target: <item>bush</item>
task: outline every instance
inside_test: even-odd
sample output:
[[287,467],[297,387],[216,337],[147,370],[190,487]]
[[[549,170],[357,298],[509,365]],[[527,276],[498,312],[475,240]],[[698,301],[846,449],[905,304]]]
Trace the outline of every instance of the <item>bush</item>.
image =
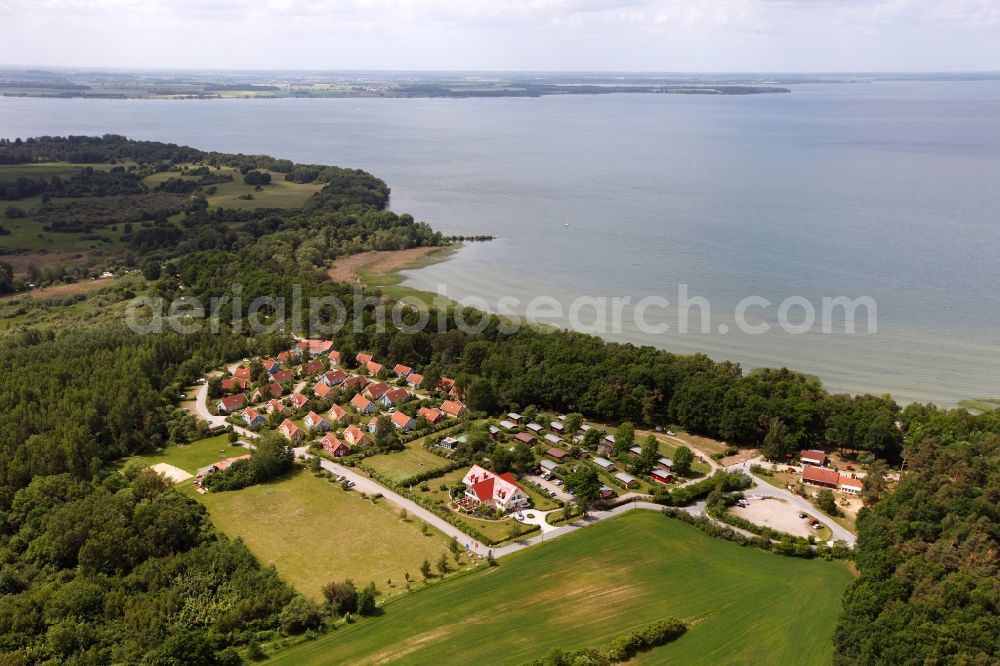
[[314,604],[300,594],[292,598],[281,612],[279,619],[283,630],[289,634],[298,634],[310,629],[318,628],[322,621],[318,610]]

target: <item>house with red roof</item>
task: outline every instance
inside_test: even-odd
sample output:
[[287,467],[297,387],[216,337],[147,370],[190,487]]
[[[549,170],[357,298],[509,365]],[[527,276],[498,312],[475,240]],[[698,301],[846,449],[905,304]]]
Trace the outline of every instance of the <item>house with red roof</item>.
[[248,407],[243,411],[242,416],[243,421],[249,426],[261,425],[266,421],[265,417],[257,412],[252,408]]
[[805,464],[822,467],[826,465],[828,458],[826,454],[822,451],[816,450],[802,450],[800,453],[800,461]]
[[370,361],[365,364],[365,368],[371,376],[378,376],[383,371],[384,367],[383,365],[374,361]]
[[209,474],[225,471],[234,463],[241,460],[247,460],[251,458],[253,454],[247,454],[239,456],[230,457],[217,462],[205,467],[196,470],[196,479],[200,480]]
[[245,391],[250,382],[248,379],[236,377],[230,377],[222,380],[221,385],[221,389],[225,392]]
[[377,382],[372,382],[366,386],[363,393],[367,397],[372,400],[379,400],[386,392],[390,390],[390,386],[384,382],[379,381]]
[[292,443],[300,442],[305,438],[305,434],[295,423],[288,419],[285,419],[281,424],[277,430]]
[[465,487],[465,496],[477,504],[483,504],[493,509],[505,512],[520,510],[528,507],[529,499],[523,489],[509,472],[499,475],[478,465],[473,465],[463,479]]
[[345,429],[343,433],[343,438],[352,446],[362,446],[367,442],[367,438],[363,431],[355,425],[352,424]]
[[325,419],[313,412],[309,412],[304,419],[304,424],[312,430],[321,431],[325,431],[330,429],[330,423]]
[[853,478],[846,475],[840,474],[838,481],[838,489],[842,492],[853,494],[859,494],[864,488],[863,480],[857,478]]
[[300,393],[293,393],[289,399],[289,405],[294,409],[302,409],[308,404],[309,400],[306,396]]
[[801,479],[803,483],[818,486],[851,494],[859,494],[863,489],[863,481],[841,473],[835,470],[807,465],[803,465]]
[[447,400],[442,404],[441,409],[448,416],[456,418],[463,416],[467,413],[467,409],[464,404],[458,401]]
[[259,402],[270,399],[280,398],[283,393],[283,389],[280,383],[272,383],[266,386],[256,388],[250,397],[253,402]]
[[253,378],[250,368],[238,367],[233,371],[233,376],[241,379],[252,380]]
[[300,354],[295,348],[291,350],[282,352],[277,355],[277,360],[282,363],[289,363],[298,358]]
[[537,442],[537,438],[530,434],[521,432],[514,435],[514,437],[517,441],[521,442],[530,446],[534,446]]
[[294,378],[292,371],[288,370],[283,370],[272,374],[272,379],[274,383],[284,384],[292,382]]
[[352,399],[350,403],[353,408],[360,413],[365,414],[370,414],[376,412],[378,408],[376,405],[361,394],[357,394]]
[[437,389],[446,393],[451,393],[455,389],[455,385],[456,381],[453,379],[445,377],[441,377],[438,382]]
[[349,447],[332,433],[328,433],[319,441],[325,451],[330,455],[334,457],[341,457],[349,455],[350,451]]
[[393,369],[393,373],[397,376],[402,378],[406,378],[414,370],[410,367],[402,364],[396,364]]
[[416,427],[416,423],[414,419],[408,415],[400,411],[397,411],[391,414],[390,419],[396,428],[404,431],[408,431],[412,430]]
[[386,407],[394,407],[404,403],[410,399],[410,395],[409,392],[401,388],[390,388],[379,398],[379,402]]
[[424,380],[424,376],[415,372],[411,372],[406,379],[406,383],[412,388],[417,389],[421,387]]
[[444,418],[444,414],[439,410],[435,408],[425,407],[420,407],[417,412],[417,418],[424,418],[428,423],[433,424],[439,423]]
[[303,365],[303,371],[305,374],[312,375],[322,373],[325,369],[321,360],[317,359],[313,359]]
[[373,356],[369,354],[363,353],[358,353],[356,356],[356,362],[360,365],[365,365],[373,360]]
[[366,428],[367,431],[372,434],[377,434],[379,425],[378,420],[379,422],[378,416],[375,416],[367,423]]
[[321,398],[325,398],[328,394],[334,390],[332,387],[322,382],[317,382],[313,388],[313,391],[315,395]]
[[333,345],[332,341],[321,340],[317,339],[303,339],[298,342],[297,347],[300,351],[307,351],[311,354],[315,355],[327,353],[332,349]]
[[347,373],[339,369],[331,370],[323,374],[319,381],[332,387],[341,385],[348,377]]
[[277,361],[273,359],[265,359],[261,362],[264,370],[271,374],[280,370],[281,364]]
[[371,383],[368,379],[359,375],[350,375],[342,383],[343,388],[349,390],[363,390]]
[[334,350],[329,353],[328,358],[331,365],[339,365],[341,362],[341,355],[339,351]]
[[351,421],[351,415],[343,408],[335,404],[329,409],[328,415],[332,421],[342,424]]
[[222,398],[216,405],[216,409],[218,413],[231,413],[239,409],[242,409],[246,404],[246,396],[242,393]]
[[265,411],[269,414],[277,412],[284,415],[289,413],[288,408],[278,400],[272,398],[267,404]]

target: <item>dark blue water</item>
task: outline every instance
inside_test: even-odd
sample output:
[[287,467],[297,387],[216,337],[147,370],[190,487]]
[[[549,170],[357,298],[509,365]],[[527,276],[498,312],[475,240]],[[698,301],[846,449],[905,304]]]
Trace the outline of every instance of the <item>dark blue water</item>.
[[[501,295],[519,298],[522,308],[534,295],[549,294],[566,307],[577,296],[663,296],[676,304],[679,283],[711,302],[710,333],[678,334],[676,308],[647,310],[647,320],[672,324],[668,334],[643,333],[631,321],[631,307],[625,307],[625,324],[609,337],[740,361],[747,367],[784,365],[818,375],[834,390],[890,392],[899,399],[955,402],[963,398],[1000,395],[1000,298],[995,291],[1000,224],[1000,85],[986,82],[797,85],[792,94],[733,97],[625,95],[473,100],[289,100],[147,101],[0,99],[0,136],[111,132],[226,151],[265,152],[301,161],[360,166],[381,176],[393,187],[393,205],[449,233],[495,233],[501,240],[466,247],[445,262],[410,273],[410,285],[432,289],[445,284],[450,296],[483,296],[493,308]],[[849,334],[817,331],[795,336],[777,328],[777,305],[790,296],[804,297],[820,311],[823,296],[872,297],[878,305],[878,332]],[[769,322],[773,330],[761,336],[739,332],[733,315],[737,302],[755,294],[771,300],[772,308],[753,310],[752,323]]]

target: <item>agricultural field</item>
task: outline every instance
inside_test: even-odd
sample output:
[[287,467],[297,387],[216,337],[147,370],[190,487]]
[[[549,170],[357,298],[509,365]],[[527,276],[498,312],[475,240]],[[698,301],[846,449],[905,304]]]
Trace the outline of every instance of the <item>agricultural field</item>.
[[709,537],[693,527],[650,512],[636,511],[500,560],[500,567],[428,587],[385,604],[383,616],[367,619],[277,654],[268,664],[470,663],[519,664],[544,655],[553,649],[603,645],[616,636],[670,615],[693,625],[678,641],[641,656],[636,663],[719,664],[829,664],[832,657],[832,638],[842,592],[852,578],[847,564],[786,558]]
[[[198,494],[191,482],[182,482],[178,487],[185,494],[204,504],[214,525],[228,536],[242,539],[264,565],[274,565],[282,577],[297,590],[318,601],[323,585],[333,580],[353,579],[360,587],[374,580],[382,599],[405,590],[404,576],[408,571],[414,581],[421,580],[420,565],[426,558],[433,564],[449,548],[444,534],[429,528],[423,533],[422,522],[412,517],[402,518],[398,508],[383,499],[372,501],[299,469],[287,478],[237,491]],[[149,465],[166,462],[192,474],[198,469],[224,458],[248,453],[245,449],[229,446],[226,435],[204,439],[189,445],[168,447],[162,454],[132,458]]]

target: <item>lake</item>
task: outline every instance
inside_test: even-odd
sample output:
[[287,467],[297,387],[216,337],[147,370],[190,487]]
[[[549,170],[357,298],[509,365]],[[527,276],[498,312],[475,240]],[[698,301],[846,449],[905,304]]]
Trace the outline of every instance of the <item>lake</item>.
[[[265,153],[301,161],[366,168],[390,183],[393,210],[409,212],[447,234],[495,234],[497,241],[470,244],[440,263],[406,273],[408,286],[445,291],[453,298],[481,297],[494,310],[506,296],[520,315],[534,296],[547,295],[565,310],[581,295],[592,299],[581,308],[581,320],[588,325],[596,298],[628,297],[620,327],[602,330],[606,337],[740,362],[745,368],[784,366],[819,376],[832,391],[891,393],[902,402],[931,400],[952,405],[965,398],[1000,396],[1000,299],[995,290],[1000,229],[1000,86],[995,82],[892,82],[872,84],[813,84],[792,86],[792,94],[740,96],[624,95],[491,99],[66,100],[0,98],[0,137],[110,133],[186,144],[207,150]],[[869,298],[877,305],[877,332],[869,332],[863,310],[854,334],[845,333],[843,310],[832,309],[829,333],[821,330],[823,297]],[[697,307],[688,333],[680,333],[677,303],[681,284],[711,307],[704,332]],[[779,304],[791,298],[787,329],[804,321],[807,306],[816,310],[817,324],[801,334],[780,327]],[[747,297],[763,298],[747,310],[746,326],[770,325],[766,334],[743,333],[735,309]],[[635,325],[635,303],[652,296],[671,301],[644,308],[646,326]],[[545,320],[565,327],[566,313]]]

